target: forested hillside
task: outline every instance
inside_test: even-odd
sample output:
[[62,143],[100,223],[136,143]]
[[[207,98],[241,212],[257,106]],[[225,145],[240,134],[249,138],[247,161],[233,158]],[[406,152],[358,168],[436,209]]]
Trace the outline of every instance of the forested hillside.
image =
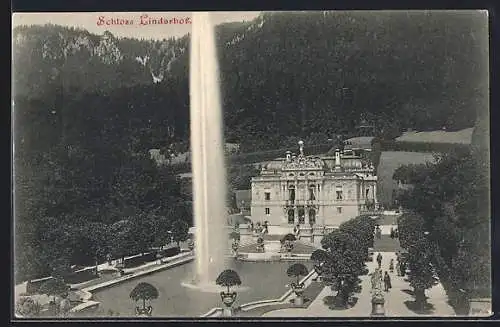
[[[13,32],[13,64],[16,207],[16,250],[39,257],[38,267],[32,255],[18,258],[17,268],[23,276],[38,276],[58,259],[65,258],[65,264],[78,262],[82,255],[71,249],[85,249],[85,242],[92,242],[93,233],[84,234],[88,223],[102,223],[101,229],[120,236],[121,240],[107,239],[100,246],[118,255],[117,244],[134,244],[135,249],[143,250],[151,246],[133,232],[143,227],[145,221],[154,222],[159,216],[191,222],[189,202],[181,196],[179,186],[168,169],[157,170],[146,156],[148,149],[165,147],[175,142],[189,144],[189,101],[188,77],[189,37],[152,41],[117,38],[108,32],[101,36],[81,30],[50,25],[17,27]],[[361,116],[375,124],[381,136],[397,136],[401,129],[433,130],[445,127],[449,130],[471,127],[478,111],[486,110],[487,30],[480,13],[435,13],[429,14],[382,13],[375,15],[360,12],[318,13],[266,13],[251,22],[222,24],[217,29],[226,141],[241,143],[242,151],[268,150],[282,146],[292,137],[307,137],[318,132],[326,138],[343,133],[354,133]],[[119,224],[124,220],[130,222],[132,227]],[[93,258],[96,252],[84,254]]]
[[[471,127],[476,115],[476,109],[484,105],[487,56],[486,28],[476,18],[482,13],[438,13],[426,14],[383,13],[376,15],[357,13],[266,13],[252,22],[221,25],[218,29],[218,37],[227,141],[255,143],[259,139],[259,147],[274,148],[282,137],[306,136],[314,130],[332,134],[352,131],[363,114],[382,128],[433,130],[445,127],[449,130]],[[166,142],[166,136],[184,139],[188,137],[188,38],[154,41],[118,39],[109,33],[99,36],[55,26],[17,28],[14,32],[14,84],[19,115],[32,106],[40,124],[62,114],[68,121],[83,114],[104,121],[114,116],[115,124],[126,126],[132,121],[138,123],[140,127],[120,127],[115,130],[123,141],[142,136],[146,127],[157,137],[146,136],[145,146]],[[88,122],[76,120],[76,130],[88,130]],[[53,130],[52,125],[42,131]],[[89,109],[97,112],[89,115]]]

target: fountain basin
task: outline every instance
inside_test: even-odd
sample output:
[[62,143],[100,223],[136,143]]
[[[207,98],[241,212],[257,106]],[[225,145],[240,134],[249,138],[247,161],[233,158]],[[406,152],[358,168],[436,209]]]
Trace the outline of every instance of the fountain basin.
[[281,254],[271,253],[263,252],[265,253],[246,253],[239,256],[238,255],[238,260],[242,261],[257,262],[261,261],[263,262],[267,262],[280,261],[281,259]]
[[[223,307],[219,293],[228,289],[211,283],[203,286],[193,285],[189,277],[196,273],[196,263],[192,261],[182,265],[134,279],[93,292],[93,297],[96,302],[100,302],[98,311],[89,314],[83,313],[77,316],[107,317],[110,310],[118,314],[122,317],[134,317],[136,303],[129,298],[130,291],[140,282],[148,282],[157,288],[159,292],[159,298],[151,301],[154,317],[199,317],[215,307]],[[286,273],[291,262],[244,262],[232,259],[227,267],[236,271],[240,276],[242,283],[241,287],[231,287],[231,291],[237,292],[238,296],[234,306],[252,302],[278,298],[290,290],[288,286],[290,279]],[[312,269],[312,263],[304,262],[308,269]]]
[[[220,294],[221,290],[225,289],[219,285],[217,285],[214,283],[197,283],[196,281],[192,281],[190,282],[181,282],[182,286],[190,289],[205,293],[215,293]],[[233,286],[230,290],[237,292],[242,292],[246,291],[250,289],[250,287],[246,286]]]

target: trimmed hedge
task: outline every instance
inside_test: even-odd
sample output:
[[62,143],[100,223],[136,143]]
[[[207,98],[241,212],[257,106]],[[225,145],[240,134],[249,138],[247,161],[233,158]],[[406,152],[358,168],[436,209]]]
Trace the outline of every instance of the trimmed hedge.
[[[282,148],[274,150],[263,151],[233,155],[226,158],[230,164],[250,164],[273,160],[279,157],[284,157],[286,152],[287,151],[291,151],[294,149],[286,148]],[[327,152],[338,144],[334,142],[330,142],[328,143],[312,145],[306,145],[305,152],[306,155],[319,155]],[[183,163],[175,164],[170,166],[173,172],[177,174],[191,171],[191,162]]]
[[440,143],[418,142],[399,141],[389,140],[378,140],[382,151],[393,151],[416,152],[423,152],[427,153],[438,152],[448,152],[453,151],[459,149],[469,149],[470,145],[466,144],[452,143]]
[[[256,163],[259,162],[273,160],[279,157],[284,157],[287,150],[288,151],[293,150],[289,148],[280,148],[280,149],[250,153],[236,155],[229,158],[231,163],[242,164]],[[334,142],[321,144],[313,145],[307,145],[305,149],[306,155],[317,155],[322,154],[329,151],[332,147],[336,146]]]
[[96,274],[95,273],[95,268],[91,269],[88,269],[78,272],[73,273],[69,275],[64,278],[65,282],[69,284],[77,284],[81,283],[97,278]]
[[[27,295],[37,294],[41,286],[47,279],[45,280],[28,282],[26,287],[26,291]],[[51,276],[50,278],[52,278]]]
[[159,251],[159,253],[162,258],[167,257],[171,257],[177,255],[181,253],[181,251],[179,247],[173,247],[171,248],[170,248]]
[[157,252],[153,252],[147,253],[141,256],[134,257],[129,259],[125,259],[124,264],[124,268],[134,268],[146,263],[151,262],[152,262],[158,259],[157,257],[157,253],[160,254],[161,258],[170,257],[174,256],[180,253],[181,252],[179,247],[173,247],[167,249],[161,250]]
[[157,260],[156,259],[156,253],[148,253],[141,256],[139,256],[127,259],[124,260],[124,268],[134,268],[143,264]]
[[[180,247],[171,247],[157,252],[153,252],[140,256],[124,260],[124,268],[134,268],[143,264],[157,260],[156,253],[160,254],[161,258],[166,258],[171,257],[177,255],[181,253]],[[86,269],[78,272],[71,273],[64,277],[65,282],[68,284],[76,284],[81,283],[97,278],[95,274],[95,269],[94,268],[90,269]],[[29,295],[36,294],[43,283],[52,278],[50,277],[39,281],[31,281],[27,283],[26,289],[26,293]]]

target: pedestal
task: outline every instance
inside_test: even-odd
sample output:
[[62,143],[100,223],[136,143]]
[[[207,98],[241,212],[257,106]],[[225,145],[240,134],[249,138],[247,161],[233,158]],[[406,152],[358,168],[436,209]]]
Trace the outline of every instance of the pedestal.
[[232,316],[232,305],[235,301],[237,294],[236,292],[222,292],[220,293],[221,299],[222,301],[225,306],[223,309],[223,316]]
[[378,316],[381,317],[385,316],[385,313],[384,302],[380,301],[372,301],[372,309],[371,316],[376,317]]
[[491,316],[492,313],[491,298],[473,298],[469,300],[469,316]]
[[151,317],[152,315],[152,308],[153,307],[149,306],[145,308],[136,307],[136,315],[139,317]]
[[294,305],[297,306],[302,306],[304,302],[303,296],[304,290],[305,289],[303,284],[296,286],[292,285],[292,288],[296,296],[294,300]]
[[302,295],[298,296],[294,299],[294,305],[298,306],[302,306],[304,302]]

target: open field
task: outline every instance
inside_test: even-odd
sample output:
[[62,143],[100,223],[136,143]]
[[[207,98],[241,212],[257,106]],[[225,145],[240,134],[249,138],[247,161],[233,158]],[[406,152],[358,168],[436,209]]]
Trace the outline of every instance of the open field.
[[377,189],[379,201],[383,204],[392,202],[392,190],[396,187],[396,183],[392,179],[395,170],[402,165],[413,164],[418,164],[428,162],[432,162],[434,159],[432,153],[413,152],[383,151],[381,154],[380,161],[377,172],[378,172],[378,182]]
[[396,141],[407,142],[446,143],[451,144],[470,144],[474,128],[467,128],[465,129],[451,132],[439,130],[435,131],[417,132],[408,132],[397,138],[396,137]]

